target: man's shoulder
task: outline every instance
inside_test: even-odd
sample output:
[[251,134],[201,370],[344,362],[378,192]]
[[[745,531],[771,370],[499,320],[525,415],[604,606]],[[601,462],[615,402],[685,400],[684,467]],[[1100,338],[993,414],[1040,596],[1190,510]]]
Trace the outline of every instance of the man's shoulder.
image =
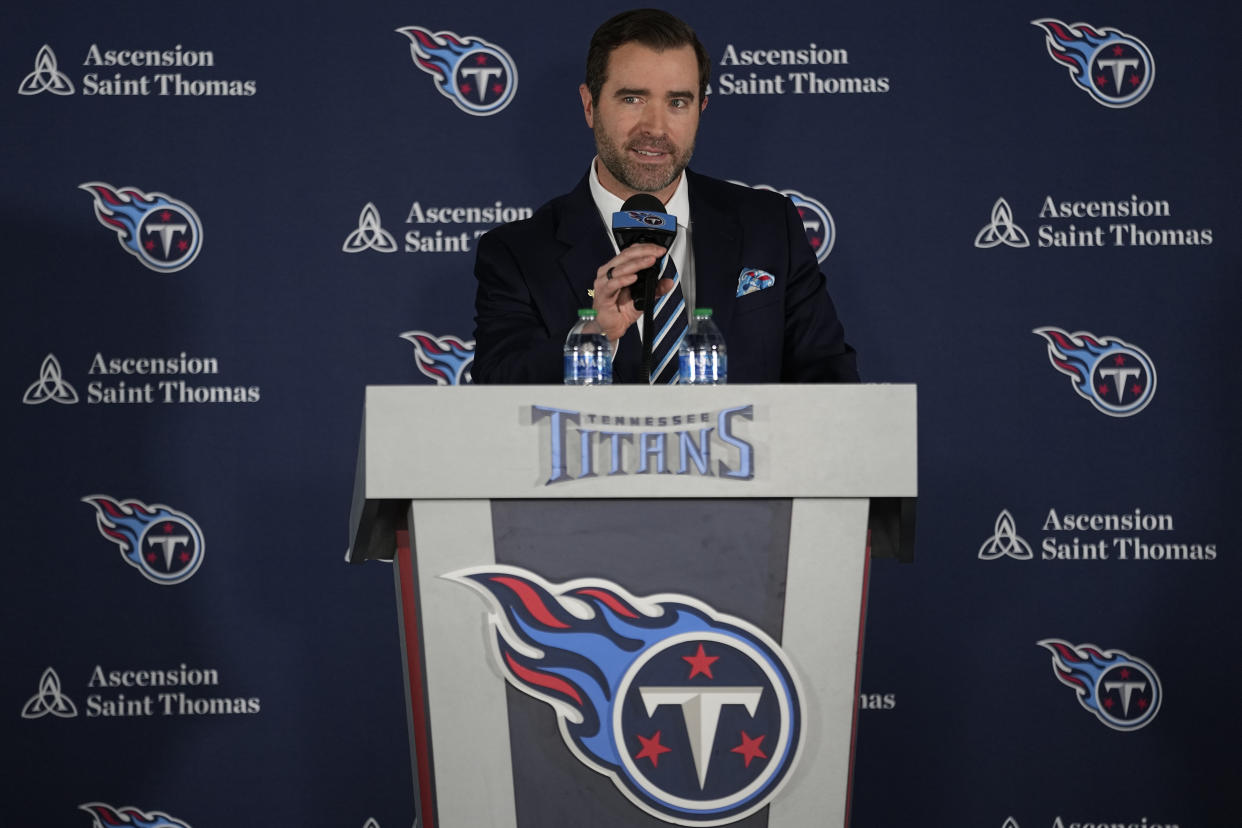
[[687,170],[687,179],[692,199],[703,199],[721,205],[732,205],[735,209],[767,211],[784,209],[787,197],[771,189],[759,189],[732,181],[710,177]]
[[534,241],[550,241],[556,237],[565,216],[573,211],[582,209],[580,187],[555,197],[546,202],[536,209],[531,216],[494,227],[484,234],[483,238],[493,242],[502,242],[510,246],[528,244]]

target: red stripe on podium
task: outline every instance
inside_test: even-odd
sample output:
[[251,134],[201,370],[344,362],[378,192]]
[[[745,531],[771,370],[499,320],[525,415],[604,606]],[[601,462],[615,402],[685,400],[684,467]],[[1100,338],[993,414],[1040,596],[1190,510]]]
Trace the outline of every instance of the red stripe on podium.
[[397,531],[396,565],[398,569],[398,586],[406,665],[417,780],[419,793],[418,812],[419,825],[423,828],[436,828],[436,816],[432,776],[430,739],[418,615],[417,597],[408,529]]

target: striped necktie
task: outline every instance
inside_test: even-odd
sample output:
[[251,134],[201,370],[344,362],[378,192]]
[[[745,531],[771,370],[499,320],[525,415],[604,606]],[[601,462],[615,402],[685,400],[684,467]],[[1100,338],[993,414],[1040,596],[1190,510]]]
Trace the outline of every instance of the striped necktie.
[[670,252],[666,260],[667,264],[662,278],[674,278],[674,289],[658,299],[653,310],[652,371],[648,381],[652,384],[675,384],[678,380],[679,372],[678,349],[687,331],[688,317],[680,278]]

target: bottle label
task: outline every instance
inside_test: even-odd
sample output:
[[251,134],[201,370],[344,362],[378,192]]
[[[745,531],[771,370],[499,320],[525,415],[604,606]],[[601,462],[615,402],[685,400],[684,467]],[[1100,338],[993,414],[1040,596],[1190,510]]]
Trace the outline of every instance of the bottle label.
[[564,383],[577,385],[598,384],[610,384],[612,380],[612,366],[607,354],[602,352],[594,353],[579,351],[564,354]]
[[727,356],[719,351],[691,351],[681,356],[679,368],[679,383],[684,385],[703,384],[725,384],[727,377]]

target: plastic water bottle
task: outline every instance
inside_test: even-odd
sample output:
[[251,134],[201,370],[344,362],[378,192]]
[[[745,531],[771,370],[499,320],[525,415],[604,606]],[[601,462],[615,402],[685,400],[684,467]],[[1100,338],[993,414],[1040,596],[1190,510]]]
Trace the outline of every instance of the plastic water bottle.
[[592,309],[582,309],[578,311],[579,320],[566,337],[563,354],[564,385],[591,385],[612,384],[612,346],[597,319],[597,312]]
[[686,334],[679,348],[679,383],[683,385],[714,385],[725,384],[727,380],[727,357],[724,337],[711,318],[712,309],[699,307],[695,309]]

